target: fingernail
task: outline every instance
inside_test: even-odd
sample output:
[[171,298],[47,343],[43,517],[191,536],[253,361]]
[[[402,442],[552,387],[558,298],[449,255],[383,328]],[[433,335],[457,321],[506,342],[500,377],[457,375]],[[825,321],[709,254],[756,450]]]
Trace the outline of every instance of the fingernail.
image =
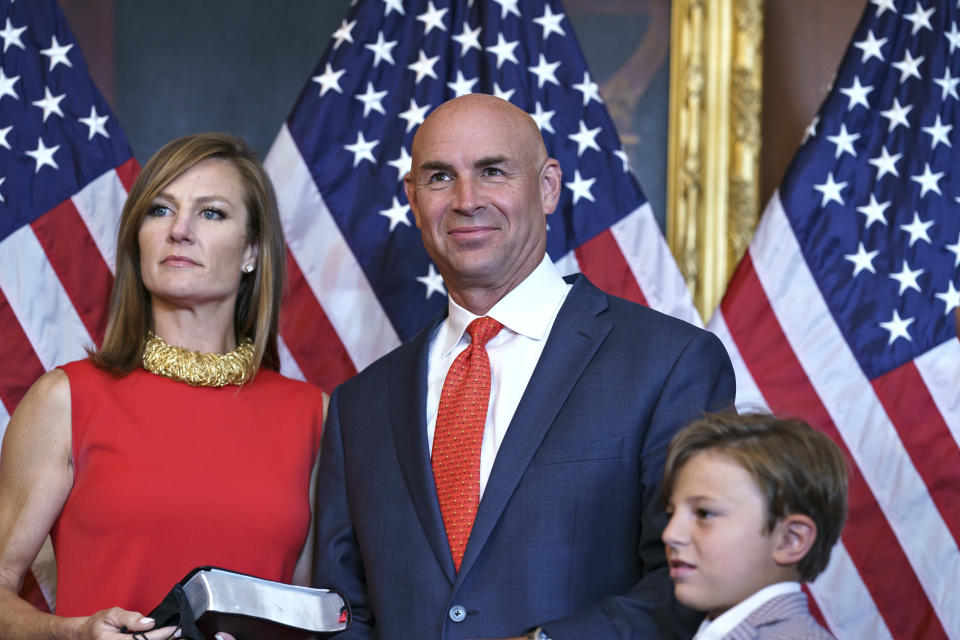
[[221,634],[218,633],[214,636],[216,640],[224,640],[224,636]]
[[155,622],[153,618],[148,617],[144,617],[139,620],[139,624],[152,624]]

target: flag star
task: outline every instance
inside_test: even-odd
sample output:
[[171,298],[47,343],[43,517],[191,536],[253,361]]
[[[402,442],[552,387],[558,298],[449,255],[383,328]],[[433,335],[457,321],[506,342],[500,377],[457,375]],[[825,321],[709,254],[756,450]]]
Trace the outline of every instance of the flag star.
[[428,275],[416,278],[421,283],[425,285],[426,289],[426,293],[425,298],[428,300],[433,293],[439,293],[441,296],[446,295],[446,292],[442,278],[436,271],[433,263],[429,264]]
[[925,168],[923,174],[911,176],[911,179],[921,185],[921,190],[920,197],[923,198],[928,191],[934,191],[939,195],[943,195],[938,184],[939,180],[943,177],[944,172],[931,173],[929,163],[925,163]]
[[889,277],[897,281],[900,285],[898,295],[902,296],[905,291],[909,289],[913,289],[920,292],[920,288],[917,282],[917,278],[924,273],[924,269],[911,270],[905,260],[899,273],[891,273]]
[[500,69],[504,60],[508,60],[516,64],[520,64],[514,53],[514,49],[519,45],[519,41],[507,42],[503,37],[502,33],[498,33],[497,38],[497,45],[486,46],[486,52],[495,54],[497,58],[497,69]]
[[919,214],[915,212],[913,220],[910,224],[900,225],[901,229],[908,232],[910,236],[909,246],[912,247],[917,240],[924,240],[929,244],[931,241],[927,230],[934,225],[934,220],[929,220],[923,223],[919,218]]
[[326,63],[325,68],[323,73],[313,77],[312,80],[320,85],[320,91],[319,96],[322,97],[331,89],[342,94],[342,89],[339,83],[340,77],[347,71],[344,69],[334,70],[330,63]]
[[857,153],[854,151],[853,142],[860,138],[860,134],[852,134],[847,131],[845,124],[841,124],[841,130],[836,136],[827,136],[828,140],[836,145],[835,158],[839,158],[844,152],[848,153],[855,158]]
[[867,99],[868,94],[873,90],[873,86],[868,86],[864,87],[860,83],[859,77],[855,77],[852,86],[844,89],[840,89],[840,92],[848,96],[850,100],[847,106],[847,110],[851,110],[857,105],[861,105],[865,108],[869,109],[869,105]]
[[565,186],[572,191],[573,204],[576,205],[581,198],[585,198],[592,202],[596,202],[591,192],[591,186],[596,182],[596,178],[584,179],[581,176],[577,168],[573,181],[565,183]]
[[340,27],[333,33],[334,44],[333,49],[335,50],[345,41],[346,41],[352,44],[354,41],[352,35],[352,29],[356,26],[357,22],[356,19],[348,23],[344,18],[341,23]]
[[25,49],[24,45],[21,39],[22,32],[26,30],[26,26],[15,28],[12,24],[10,19],[8,16],[4,29],[0,33],[0,38],[4,40],[3,51],[5,54],[10,46],[16,46],[22,49]]
[[919,2],[918,2],[912,14],[904,14],[903,18],[913,24],[911,31],[911,35],[915,35],[920,29],[925,28],[932,31],[932,26],[930,22],[930,17],[934,12],[933,6],[924,12]]
[[46,122],[47,118],[52,114],[56,114],[62,118],[64,115],[59,104],[66,96],[66,94],[61,94],[57,96],[52,95],[48,87],[44,87],[44,99],[33,101],[32,104],[43,109],[43,114],[42,121]]
[[419,50],[419,57],[418,61],[410,64],[408,68],[416,73],[415,84],[419,84],[424,78],[428,76],[434,79],[439,79],[433,67],[439,59],[439,55],[429,58],[426,57],[424,50]]
[[948,147],[953,147],[948,136],[954,125],[946,125],[942,123],[939,113],[933,126],[927,127],[921,127],[922,131],[932,136],[932,143],[931,150],[935,150],[939,143],[943,143]]
[[805,143],[808,139],[815,136],[817,127],[820,119],[819,115],[816,115],[806,129],[801,144]]
[[424,23],[424,35],[428,34],[433,28],[437,28],[443,31],[447,31],[446,27],[443,23],[443,16],[448,12],[448,8],[438,9],[435,7],[432,0],[429,0],[427,10],[423,13],[418,15],[417,20]]
[[584,78],[582,83],[577,83],[572,85],[574,89],[581,92],[583,95],[583,106],[587,106],[590,100],[595,100],[599,103],[603,103],[598,91],[598,85],[592,81],[589,72],[585,71],[584,74]]
[[572,140],[578,144],[578,156],[579,158],[588,147],[599,151],[600,148],[596,141],[597,136],[601,130],[601,127],[591,129],[587,129],[584,121],[582,119],[579,124],[579,129],[578,133],[568,135],[568,138]]
[[878,222],[885,226],[888,225],[884,214],[886,209],[890,206],[891,202],[878,203],[875,195],[871,193],[870,197],[870,201],[868,205],[857,207],[857,211],[866,216],[865,229],[869,229],[874,222]]
[[421,106],[416,103],[415,99],[411,98],[409,107],[406,111],[399,113],[399,117],[407,121],[406,129],[406,133],[423,122],[427,112],[430,108],[429,104]]
[[446,83],[447,85],[454,93],[456,98],[467,94],[472,93],[474,85],[478,82],[478,78],[468,79],[464,78],[462,71],[458,70],[457,73],[457,79],[453,82]]
[[948,39],[950,51],[951,54],[953,54],[955,48],[960,47],[960,31],[958,31],[957,24],[955,21],[951,26],[951,30],[949,33],[945,33],[944,36]]
[[85,118],[78,118],[81,123],[88,127],[88,140],[92,140],[96,134],[102,135],[106,138],[110,138],[109,134],[106,130],[105,125],[110,116],[105,115],[101,116],[96,110],[95,106],[91,106],[90,115]]
[[948,95],[956,100],[959,99],[958,96],[957,87],[960,82],[960,77],[953,77],[950,72],[950,68],[945,68],[943,77],[939,79],[934,79],[933,82],[941,87],[942,91],[941,99],[945,100]]
[[510,89],[505,91],[500,88],[499,84],[495,82],[493,86],[493,95],[504,100],[509,101],[515,92],[515,89]]
[[7,139],[8,134],[12,130],[13,126],[11,125],[4,128],[0,128],[0,146],[2,146],[11,151],[11,146]]
[[388,162],[388,164],[394,167],[398,170],[400,180],[402,180],[405,175],[410,172],[412,164],[412,159],[405,147],[401,146],[401,151],[400,156],[396,159]]
[[501,20],[505,19],[510,14],[514,14],[520,18],[521,14],[518,8],[518,0],[494,0],[501,8]]
[[947,250],[951,251],[955,256],[955,267],[960,267],[960,233],[958,233],[957,242],[953,244],[947,244],[946,246]]
[[627,154],[623,148],[620,149],[613,152],[615,156],[616,156],[621,160],[623,169],[625,173],[629,171],[629,159]]
[[546,41],[553,32],[565,37],[565,32],[559,23],[565,18],[564,12],[554,14],[549,4],[546,4],[544,14],[540,17],[533,19],[533,21],[541,26],[543,30],[543,40]]
[[894,98],[893,104],[889,110],[879,112],[881,116],[889,120],[889,125],[888,133],[892,133],[898,125],[902,125],[909,130],[910,126],[907,120],[907,114],[912,110],[913,105],[900,106],[898,98]]
[[385,41],[383,32],[381,30],[378,34],[376,43],[363,45],[368,49],[374,53],[374,60],[373,64],[375,67],[379,65],[381,61],[386,60],[391,66],[395,64],[392,54],[392,50],[398,43],[398,41]]
[[381,101],[387,94],[388,90],[379,91],[375,91],[372,85],[372,82],[368,82],[367,91],[363,94],[358,94],[353,97],[364,104],[364,118],[368,115],[371,110],[376,110],[382,114],[386,113]]
[[19,96],[13,86],[20,78],[20,76],[14,76],[8,77],[2,68],[0,68],[0,101],[5,96],[10,96],[15,99],[19,99]]
[[920,56],[915,59],[908,50],[904,51],[904,58],[899,62],[890,65],[897,69],[901,72],[900,79],[901,84],[909,77],[921,78],[918,68],[920,64],[924,61],[925,56]]
[[50,47],[41,51],[42,54],[48,57],[50,62],[49,71],[52,71],[58,64],[62,63],[68,67],[72,67],[72,63],[68,60],[68,52],[75,45],[71,44],[65,45],[60,45],[55,34],[52,38]]
[[899,178],[899,173],[896,168],[896,162],[902,157],[902,153],[898,153],[894,155],[889,154],[886,148],[882,146],[880,157],[870,159],[868,162],[878,168],[878,173],[875,179],[880,180],[885,174],[889,173]]
[[954,286],[953,281],[948,281],[948,289],[941,293],[935,293],[935,297],[939,298],[945,303],[946,307],[944,312],[946,316],[954,309],[960,306],[960,292]]
[[907,318],[901,319],[897,311],[894,309],[892,319],[888,322],[883,322],[879,323],[880,327],[890,332],[888,346],[893,344],[894,341],[899,338],[904,338],[909,341],[913,341],[906,329],[914,322],[914,318]]
[[402,15],[405,15],[405,11],[403,7],[403,0],[383,0],[385,5],[384,8],[384,17],[389,16],[392,11],[395,11]]
[[475,49],[482,52],[482,48],[479,41],[479,36],[483,27],[478,27],[474,30],[469,29],[468,23],[464,21],[461,34],[452,36],[452,39],[461,45],[461,56],[465,56],[468,51]]
[[879,254],[878,250],[867,252],[862,242],[860,242],[856,254],[844,254],[844,258],[854,264],[853,278],[855,277],[862,271],[866,270],[872,273],[876,273],[872,260]]
[[861,41],[854,42],[854,46],[861,50],[861,64],[873,57],[875,57],[882,62],[885,61],[880,48],[889,40],[885,37],[880,39],[876,39],[872,31],[868,31],[867,37]]
[[877,6],[877,11],[876,16],[878,17],[882,15],[888,9],[894,13],[897,13],[896,9],[893,3],[895,0],[871,0],[872,3]]
[[371,151],[379,144],[379,140],[373,140],[369,141],[365,140],[362,131],[358,132],[356,143],[348,145],[344,145],[344,148],[354,154],[353,166],[357,167],[361,161],[367,160],[376,165],[376,161]]
[[839,192],[847,185],[846,181],[838,183],[834,181],[833,173],[829,171],[826,183],[814,185],[814,189],[821,192],[823,194],[821,203],[821,207],[825,207],[830,201],[834,201],[843,206],[844,202]]
[[59,167],[54,159],[54,155],[61,145],[55,145],[51,147],[46,147],[43,142],[42,138],[38,138],[37,148],[30,151],[26,151],[26,155],[33,157],[36,163],[35,173],[39,172],[40,168],[44,166],[50,166],[57,170]]
[[555,75],[555,71],[560,65],[559,61],[551,63],[547,62],[543,53],[539,54],[539,61],[537,65],[532,67],[528,67],[528,71],[536,75],[538,79],[538,88],[542,89],[545,82],[551,82],[559,86],[560,84]]
[[[0,202],[5,202],[5,198],[2,193],[1,191],[0,193]],[[0,177],[0,186],[2,186],[6,179],[5,177]]]
[[409,210],[409,206],[404,204],[399,203],[398,199],[395,195],[392,200],[392,204],[390,208],[377,212],[390,220],[390,224],[389,231],[393,232],[397,225],[402,224],[410,227],[410,223],[407,217],[407,213]]
[[555,133],[551,123],[551,119],[555,115],[555,111],[545,111],[543,110],[539,101],[535,102],[535,113],[530,114],[539,128],[553,134]]

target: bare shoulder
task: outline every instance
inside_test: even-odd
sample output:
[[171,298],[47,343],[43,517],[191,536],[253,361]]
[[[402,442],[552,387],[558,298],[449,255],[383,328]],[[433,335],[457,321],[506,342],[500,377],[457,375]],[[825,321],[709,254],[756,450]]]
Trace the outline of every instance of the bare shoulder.
[[30,388],[11,417],[4,439],[2,451],[5,455],[8,449],[21,455],[28,454],[43,447],[51,447],[58,455],[65,454],[69,457],[71,438],[71,401],[70,382],[66,373],[60,369],[54,369],[42,375]]

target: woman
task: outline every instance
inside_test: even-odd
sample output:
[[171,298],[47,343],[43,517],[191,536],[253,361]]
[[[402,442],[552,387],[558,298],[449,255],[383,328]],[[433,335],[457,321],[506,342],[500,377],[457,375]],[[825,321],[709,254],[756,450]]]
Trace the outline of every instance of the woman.
[[[0,638],[121,639],[120,627],[142,632],[154,626],[140,615],[157,605],[171,586],[197,565],[215,565],[276,580],[291,581],[310,526],[309,481],[319,442],[322,408],[320,389],[278,375],[277,329],[285,253],[274,194],[263,168],[241,140],[222,134],[200,134],[171,141],[148,162],[134,184],[122,213],[109,325],[102,348],[87,358],[48,372],[33,385],[10,420],[0,458]],[[23,578],[48,531],[52,537],[58,568],[57,616],[41,613],[16,596]],[[145,633],[149,640],[170,637],[170,628]]]

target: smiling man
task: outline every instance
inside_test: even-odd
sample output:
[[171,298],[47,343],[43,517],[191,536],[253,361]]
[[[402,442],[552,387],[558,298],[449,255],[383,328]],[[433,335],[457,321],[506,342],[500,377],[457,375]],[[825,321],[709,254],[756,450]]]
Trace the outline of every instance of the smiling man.
[[732,405],[734,386],[732,368],[720,342],[705,331],[597,290],[583,275],[562,279],[546,254],[546,218],[558,205],[562,174],[558,162],[548,156],[537,125],[525,112],[496,97],[472,94],[442,104],[424,121],[413,139],[411,172],[405,177],[406,193],[425,245],[449,292],[448,310],[421,333],[344,384],[332,394],[317,483],[318,514],[315,582],[343,590],[352,607],[354,625],[342,638],[453,639],[518,637],[580,639],[689,637],[696,627],[674,601],[660,537],[665,521],[659,493],[666,447],[676,430],[701,411]]

